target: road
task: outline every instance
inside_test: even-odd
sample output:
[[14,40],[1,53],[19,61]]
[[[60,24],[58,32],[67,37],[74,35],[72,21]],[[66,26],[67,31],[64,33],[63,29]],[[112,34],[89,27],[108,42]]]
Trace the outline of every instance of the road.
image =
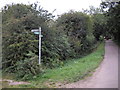
[[86,78],[86,79],[78,81],[78,82],[73,83],[65,85],[66,88],[118,88],[118,47],[113,41],[109,40],[107,40],[105,44],[105,54],[104,59],[101,64],[96,70],[93,74],[92,76]]

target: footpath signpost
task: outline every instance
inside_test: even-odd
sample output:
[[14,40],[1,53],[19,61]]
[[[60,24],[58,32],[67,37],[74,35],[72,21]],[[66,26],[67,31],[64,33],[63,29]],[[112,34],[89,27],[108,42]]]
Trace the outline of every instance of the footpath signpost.
[[39,64],[41,64],[41,37],[43,37],[43,35],[41,35],[41,27],[38,28],[40,29],[32,29],[31,32],[35,32],[33,33],[39,35]]

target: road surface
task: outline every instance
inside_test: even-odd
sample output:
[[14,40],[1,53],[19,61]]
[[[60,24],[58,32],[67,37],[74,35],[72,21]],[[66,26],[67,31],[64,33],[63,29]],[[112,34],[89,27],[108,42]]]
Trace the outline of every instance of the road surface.
[[105,44],[105,54],[104,59],[100,66],[96,70],[93,74],[92,76],[88,77],[84,80],[81,80],[77,82],[65,85],[66,88],[118,88],[118,47],[113,41],[109,40],[107,40]]

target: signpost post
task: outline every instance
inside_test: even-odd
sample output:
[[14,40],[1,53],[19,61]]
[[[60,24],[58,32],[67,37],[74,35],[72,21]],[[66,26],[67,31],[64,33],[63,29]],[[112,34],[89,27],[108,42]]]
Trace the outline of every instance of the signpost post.
[[41,31],[41,27],[38,28],[40,29],[34,29],[30,31],[35,33],[33,34],[38,34],[39,36],[39,64],[41,64],[41,36],[42,38]]
[[39,65],[41,62],[41,27],[39,27]]

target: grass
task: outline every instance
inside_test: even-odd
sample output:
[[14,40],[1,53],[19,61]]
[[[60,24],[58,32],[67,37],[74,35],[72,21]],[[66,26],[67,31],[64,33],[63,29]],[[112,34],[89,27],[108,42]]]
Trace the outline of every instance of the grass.
[[65,65],[65,66],[57,68],[51,69],[47,69],[44,74],[40,75],[38,75],[35,79],[28,81],[32,84],[28,85],[27,85],[11,86],[12,87],[20,87],[24,88],[22,87],[36,88],[34,87],[39,88],[56,87],[56,84],[54,83],[62,83],[60,84],[74,82],[84,78],[86,76],[91,72],[95,70],[95,68],[97,68],[103,59],[104,53],[104,44],[102,44],[104,43],[100,44],[98,48],[92,53],[84,57],[79,59],[75,59],[68,61]]

